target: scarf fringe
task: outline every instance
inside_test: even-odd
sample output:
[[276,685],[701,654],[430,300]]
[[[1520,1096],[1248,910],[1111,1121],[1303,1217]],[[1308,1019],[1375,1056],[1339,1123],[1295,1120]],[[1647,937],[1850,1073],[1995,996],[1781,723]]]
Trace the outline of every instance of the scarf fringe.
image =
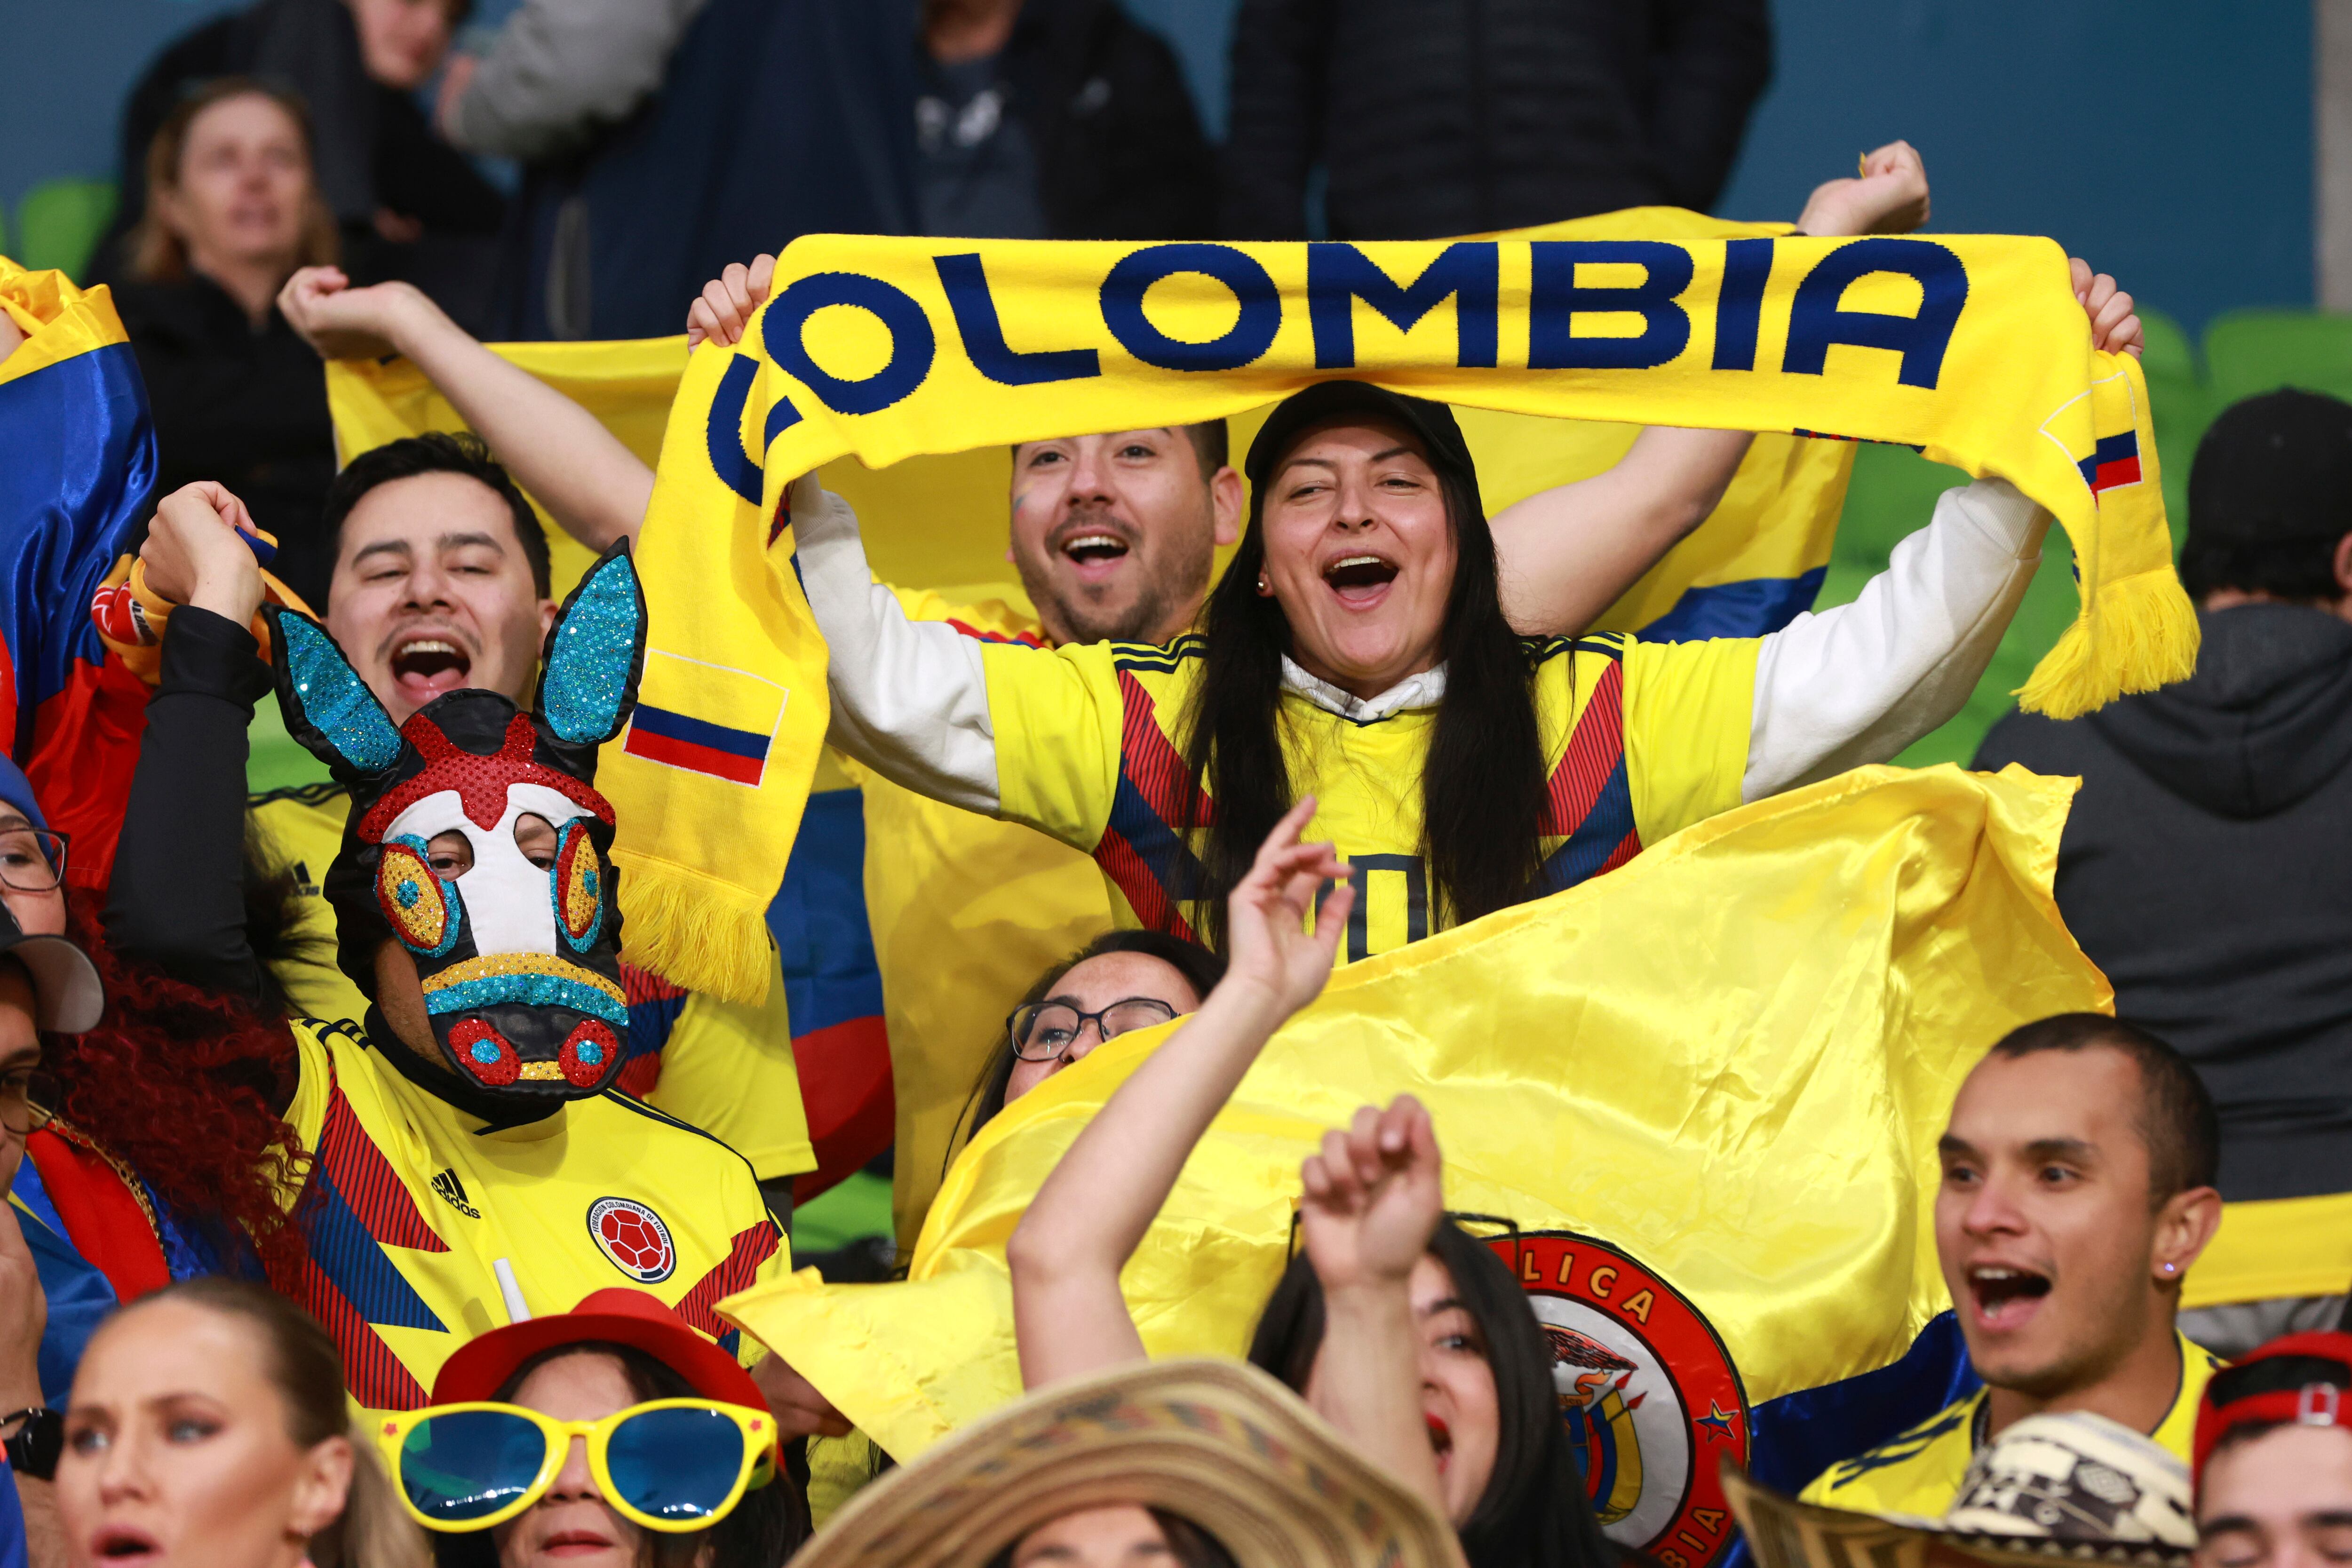
[[624,957],[688,991],[703,992],[728,1002],[754,1005],[763,1003],[777,969],[762,903],[747,899],[740,888],[617,847],[613,853],[625,892]]
[[2201,637],[2195,612],[2175,572],[2168,565],[2103,584],[2016,694],[2023,710],[2063,720],[2079,717],[2125,694],[2151,689],[2189,677],[2194,671]]

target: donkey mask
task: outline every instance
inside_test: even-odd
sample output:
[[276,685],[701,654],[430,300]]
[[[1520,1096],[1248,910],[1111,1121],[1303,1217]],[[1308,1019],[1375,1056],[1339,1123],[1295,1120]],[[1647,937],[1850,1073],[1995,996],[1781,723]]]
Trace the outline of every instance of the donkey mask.
[[[350,790],[352,813],[323,889],[337,916],[340,966],[370,998],[376,999],[375,954],[394,940],[414,958],[433,1033],[448,1070],[425,1080],[442,1097],[495,1121],[513,1121],[602,1091],[622,1067],[628,1016],[619,974],[620,920],[610,858],[614,810],[592,786],[599,745],[619,733],[635,703],[646,640],[645,601],[624,541],[598,560],[564,604],[545,641],[533,711],[524,714],[506,696],[477,689],[444,693],[397,728],[326,631],[307,616],[273,606],[278,693],[289,730]],[[517,839],[522,827],[535,835],[529,856]]]

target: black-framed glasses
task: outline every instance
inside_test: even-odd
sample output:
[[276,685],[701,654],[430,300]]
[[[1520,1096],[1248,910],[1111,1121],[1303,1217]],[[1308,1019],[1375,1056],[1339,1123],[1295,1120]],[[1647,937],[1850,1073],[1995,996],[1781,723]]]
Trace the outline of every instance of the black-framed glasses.
[[27,826],[0,831],[0,884],[22,892],[47,892],[58,889],[65,876],[70,837],[63,833]]
[[[1507,1237],[1511,1247],[1511,1266],[1514,1278],[1524,1278],[1522,1233],[1516,1221],[1510,1217],[1470,1211],[1445,1211],[1443,1216],[1481,1244],[1490,1247]],[[1294,1205],[1286,1245],[1286,1258],[1295,1258],[1300,1250],[1300,1210]]]
[[1175,1007],[1156,998],[1130,997],[1115,1002],[1097,1012],[1086,1013],[1066,1002],[1051,1001],[1023,1005],[1007,1017],[1006,1027],[1016,1058],[1032,1062],[1055,1060],[1066,1054],[1087,1024],[1096,1025],[1099,1042],[1107,1042],[1118,1035],[1167,1023],[1178,1016]]
[[56,1116],[61,1099],[61,1087],[52,1075],[37,1068],[0,1073],[0,1126],[21,1139],[47,1126]]

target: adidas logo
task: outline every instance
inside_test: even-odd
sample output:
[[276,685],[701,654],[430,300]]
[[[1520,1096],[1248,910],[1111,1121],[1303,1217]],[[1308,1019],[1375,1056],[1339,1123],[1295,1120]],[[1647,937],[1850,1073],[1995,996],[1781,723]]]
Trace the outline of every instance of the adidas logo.
[[446,1168],[434,1176],[431,1184],[434,1191],[457,1211],[467,1217],[477,1219],[481,1217],[478,1210],[470,1204],[461,1181],[453,1168]]

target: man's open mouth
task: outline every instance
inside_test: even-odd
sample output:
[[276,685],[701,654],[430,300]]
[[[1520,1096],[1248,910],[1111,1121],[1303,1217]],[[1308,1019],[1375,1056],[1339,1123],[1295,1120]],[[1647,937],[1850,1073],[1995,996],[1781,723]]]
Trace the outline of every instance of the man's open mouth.
[[1129,543],[1118,534],[1100,531],[1090,531],[1075,534],[1062,542],[1059,547],[1066,557],[1081,565],[1108,563],[1122,558],[1129,552]]
[[1986,1329],[2000,1330],[2016,1328],[2028,1320],[2053,1288],[2050,1279],[2037,1272],[2014,1266],[1979,1265],[1969,1268],[1967,1280],[1978,1322]]
[[1381,556],[1365,552],[1338,557],[1324,565],[1323,578],[1343,603],[1353,605],[1375,602],[1399,574],[1399,566]]
[[406,637],[394,645],[389,665],[395,683],[419,706],[450,690],[466,688],[470,673],[470,657],[457,641],[445,636],[426,634]]

